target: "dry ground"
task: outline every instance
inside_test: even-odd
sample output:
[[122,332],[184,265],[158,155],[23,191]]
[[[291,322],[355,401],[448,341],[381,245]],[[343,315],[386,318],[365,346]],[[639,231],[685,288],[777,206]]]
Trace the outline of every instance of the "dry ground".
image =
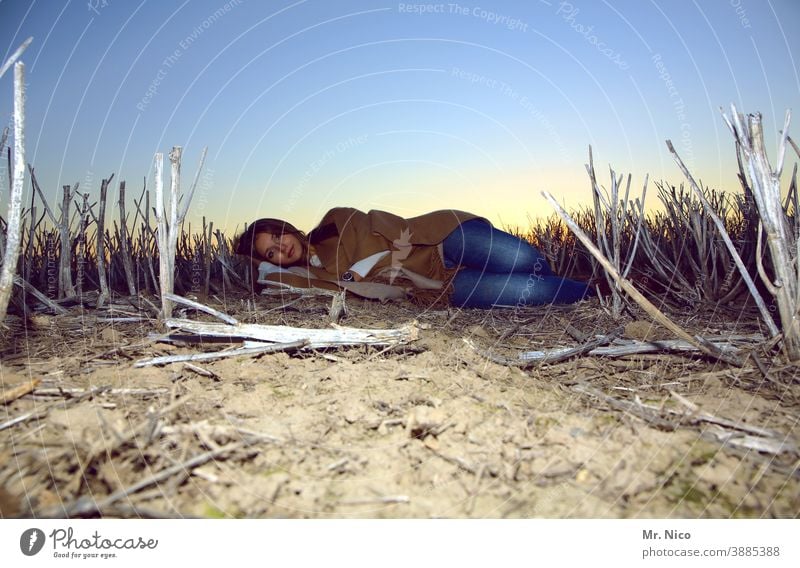
[[[408,304],[380,304],[348,299],[349,313],[342,325],[385,329],[416,320],[421,327],[418,341],[386,349],[367,347],[243,357],[187,365],[135,368],[133,362],[150,356],[217,350],[228,345],[154,342],[152,335],[161,332],[157,321],[109,322],[107,317],[138,315],[130,304],[117,298],[114,312],[72,307],[68,316],[38,315],[28,320],[13,319],[3,338],[2,390],[40,378],[36,391],[0,406],[0,509],[3,517],[72,515],[199,517],[797,517],[800,510],[800,426],[800,372],[771,355],[761,355],[761,370],[750,359],[742,369],[683,354],[662,353],[612,358],[582,356],[561,363],[520,369],[491,362],[469,345],[507,356],[527,350],[576,345],[567,325],[587,335],[604,334],[618,326],[594,300],[574,307],[515,310],[420,310]],[[288,298],[260,297],[208,302],[245,322],[327,327],[328,301],[307,297],[285,306]],[[699,311],[675,319],[696,334],[748,336],[759,329],[723,312]],[[626,336],[639,339],[642,332],[627,316]],[[186,317],[207,319],[190,309]]]

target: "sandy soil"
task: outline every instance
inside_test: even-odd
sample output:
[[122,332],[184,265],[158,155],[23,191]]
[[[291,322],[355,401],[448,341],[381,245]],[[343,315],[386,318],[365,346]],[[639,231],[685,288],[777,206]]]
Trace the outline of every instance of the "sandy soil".
[[[359,347],[241,357],[206,362],[135,368],[135,361],[158,355],[214,351],[230,345],[156,342],[153,335],[164,331],[154,319],[138,322],[109,322],[107,318],[137,315],[129,303],[115,299],[115,311],[71,308],[68,316],[37,315],[27,320],[13,319],[3,338],[2,390],[41,378],[36,391],[5,404],[0,411],[0,510],[3,516],[75,516],[218,517],[716,517],[797,517],[800,510],[799,430],[800,373],[770,351],[738,368],[686,354],[660,353],[608,358],[585,355],[555,364],[518,368],[493,362],[478,351],[509,357],[523,351],[578,344],[565,330],[569,326],[590,337],[627,324],[623,337],[645,340],[668,336],[633,316],[616,323],[594,300],[574,307],[515,310],[422,310],[406,304],[380,304],[348,299],[349,314],[339,323],[352,327],[387,328],[418,321],[419,340],[391,348]],[[310,327],[328,326],[328,298],[258,297],[207,301],[242,321]],[[749,336],[759,329],[722,313],[700,311],[675,318],[694,333]],[[185,317],[208,319],[190,309]]]

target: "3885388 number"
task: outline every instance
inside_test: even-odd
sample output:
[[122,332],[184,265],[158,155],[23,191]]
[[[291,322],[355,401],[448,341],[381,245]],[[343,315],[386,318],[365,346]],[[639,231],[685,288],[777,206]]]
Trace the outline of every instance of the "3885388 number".
[[768,557],[775,556],[775,557],[780,556],[780,547],[748,546],[741,546],[737,547],[733,547],[731,556],[745,557],[758,556],[764,556]]

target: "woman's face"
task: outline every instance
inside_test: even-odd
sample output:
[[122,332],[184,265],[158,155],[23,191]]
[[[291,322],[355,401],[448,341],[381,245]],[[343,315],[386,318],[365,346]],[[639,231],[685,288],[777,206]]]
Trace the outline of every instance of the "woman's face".
[[286,233],[282,234],[263,233],[259,233],[255,236],[253,250],[260,258],[277,265],[282,266],[288,266],[297,262],[302,258],[303,250],[301,242],[295,235]]

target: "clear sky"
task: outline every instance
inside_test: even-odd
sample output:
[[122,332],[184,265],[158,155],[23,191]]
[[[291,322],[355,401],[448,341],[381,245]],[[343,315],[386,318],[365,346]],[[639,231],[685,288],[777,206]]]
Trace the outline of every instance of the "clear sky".
[[[572,208],[590,198],[585,165],[592,144],[600,182],[608,186],[608,166],[632,175],[638,192],[646,175],[676,184],[683,180],[663,141],[670,138],[695,175],[714,188],[738,190],[732,140],[718,111],[733,102],[744,112],[762,111],[771,153],[786,109],[800,110],[799,46],[800,1],[792,0],[641,0],[406,3],[386,0],[189,0],[82,0],[69,2],[0,0],[0,56],[3,60],[29,35],[35,39],[22,58],[27,67],[27,156],[53,206],[62,185],[80,181],[82,189],[98,196],[101,179],[115,172],[115,182],[126,179],[129,193],[140,193],[144,177],[153,189],[153,154],[184,145],[184,181],[187,189],[204,146],[209,148],[207,167],[189,214],[194,223],[202,214],[229,232],[254,217],[280,217],[308,230],[332,206],[385,209],[408,216],[443,207],[480,213],[499,225],[527,225],[527,219],[552,213],[539,191],[547,189]],[[0,111],[5,124],[12,120],[12,72],[0,79]]]

